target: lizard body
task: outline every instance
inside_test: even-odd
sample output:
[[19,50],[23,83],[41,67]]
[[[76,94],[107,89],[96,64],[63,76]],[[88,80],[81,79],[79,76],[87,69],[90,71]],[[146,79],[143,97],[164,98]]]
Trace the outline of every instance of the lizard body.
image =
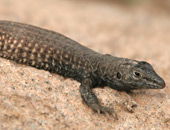
[[163,79],[156,73],[151,65],[147,62],[115,57],[107,54],[105,55],[96,52],[61,34],[48,30],[37,27],[31,25],[13,22],[7,21],[0,21],[0,56],[9,59],[13,60],[19,63],[26,64],[35,67],[39,69],[44,69],[54,73],[56,73],[65,77],[72,78],[80,82],[80,91],[83,101],[95,111],[106,113],[112,112],[107,108],[101,105],[100,104],[96,96],[93,92],[92,89],[98,86],[102,87],[107,86],[117,90],[124,91],[129,91],[135,89],[161,89],[165,87],[165,83]]

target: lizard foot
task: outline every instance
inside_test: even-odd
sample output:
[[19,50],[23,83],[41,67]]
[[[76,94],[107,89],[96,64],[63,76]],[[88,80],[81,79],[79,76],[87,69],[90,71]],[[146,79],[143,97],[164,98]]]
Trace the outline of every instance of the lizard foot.
[[133,99],[129,93],[122,92],[119,94],[124,94],[124,96],[121,96],[124,98],[120,98],[122,99],[116,101],[124,110],[130,113],[134,113],[135,109],[136,108],[138,104],[137,105],[136,101],[133,100]]
[[121,106],[125,109],[124,110],[128,111],[126,112],[134,113],[135,108],[137,107],[137,103],[134,101],[129,101],[131,102],[127,101],[125,102],[123,102]]
[[102,113],[106,115],[108,117],[110,117],[110,115],[114,117],[115,120],[118,120],[118,117],[115,111],[110,109],[110,108],[99,105],[94,106],[96,107],[93,106],[92,110],[93,108],[93,112],[94,111],[98,113],[98,114]]

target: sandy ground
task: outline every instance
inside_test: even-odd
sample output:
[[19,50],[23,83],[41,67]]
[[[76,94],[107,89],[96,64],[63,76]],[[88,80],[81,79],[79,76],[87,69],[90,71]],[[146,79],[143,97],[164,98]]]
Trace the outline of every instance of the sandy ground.
[[[71,79],[64,78],[56,74],[52,74],[46,71],[19,64],[5,59],[0,58],[0,129],[29,129],[33,130],[54,129],[101,129],[132,130],[136,129],[155,130],[161,130],[170,128],[170,68],[170,14],[161,12],[155,9],[149,9],[143,5],[130,7],[116,5],[111,2],[100,2],[96,0],[95,2],[89,2],[66,0],[35,0],[0,0],[0,19],[15,21],[31,24],[56,31],[61,33],[98,52],[105,54],[107,53],[115,56],[124,57],[147,61],[152,64],[155,69],[166,81],[166,88],[161,90],[140,90],[134,91],[133,95],[129,95],[123,92],[118,92],[107,87],[104,89],[96,89],[94,90],[98,97],[104,105],[113,108],[118,113],[119,120],[116,122],[112,116],[108,117],[104,115],[95,113],[83,103],[79,93],[79,83]],[[123,104],[131,104],[134,100],[137,104],[134,113],[129,113],[123,106]]]

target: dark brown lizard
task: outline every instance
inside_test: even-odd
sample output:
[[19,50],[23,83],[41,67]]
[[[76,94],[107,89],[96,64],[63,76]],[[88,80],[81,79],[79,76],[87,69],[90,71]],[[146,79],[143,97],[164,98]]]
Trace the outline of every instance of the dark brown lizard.
[[81,83],[80,87],[80,91],[83,101],[95,111],[105,113],[109,113],[113,112],[108,108],[101,106],[96,96],[93,92],[92,89],[99,86],[101,87],[108,86],[114,89],[121,91],[129,91],[135,89],[161,89],[165,87],[165,83],[163,79],[156,73],[151,65],[147,62],[115,57],[107,54],[105,55],[96,52],[80,44],[61,34],[51,31],[37,27],[31,25],[13,22],[7,21],[0,21],[0,56],[9,59],[13,60],[19,63],[26,64],[35,67],[39,69],[44,69],[56,73],[65,77],[73,78]]

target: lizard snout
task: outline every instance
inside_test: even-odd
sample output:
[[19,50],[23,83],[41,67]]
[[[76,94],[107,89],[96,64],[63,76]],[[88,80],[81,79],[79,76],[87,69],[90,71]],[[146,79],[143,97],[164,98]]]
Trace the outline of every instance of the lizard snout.
[[164,80],[163,79],[159,79],[158,81],[157,79],[157,83],[160,87],[160,89],[163,89],[166,85]]

